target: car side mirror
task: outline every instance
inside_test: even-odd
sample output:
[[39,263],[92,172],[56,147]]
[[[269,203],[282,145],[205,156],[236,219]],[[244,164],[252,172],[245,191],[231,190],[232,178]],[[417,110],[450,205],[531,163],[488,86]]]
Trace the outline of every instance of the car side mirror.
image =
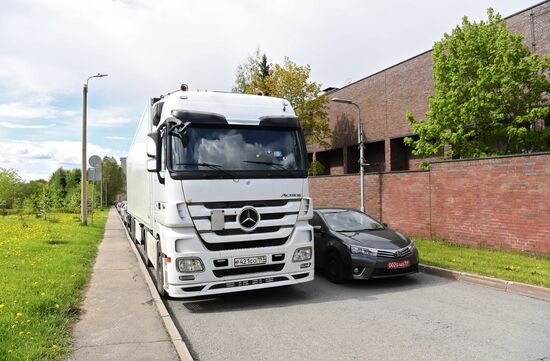
[[160,137],[158,132],[152,132],[154,133],[149,133],[146,142],[146,151],[148,159],[147,162],[147,168],[148,172],[160,172],[161,168],[161,146]]
[[388,228],[388,224],[386,223],[382,223],[383,226],[387,228]]
[[313,226],[314,233],[322,233],[322,227],[319,225],[315,225],[317,226]]

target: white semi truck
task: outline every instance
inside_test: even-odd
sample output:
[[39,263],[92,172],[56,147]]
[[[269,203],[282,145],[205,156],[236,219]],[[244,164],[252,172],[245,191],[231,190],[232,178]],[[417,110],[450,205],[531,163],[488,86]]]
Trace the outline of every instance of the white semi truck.
[[188,297],[295,284],[314,280],[313,231],[308,221],[312,216],[312,202],[308,195],[306,146],[300,125],[291,106],[286,100],[272,97],[201,91],[188,91],[183,85],[181,90],[150,101],[143,114],[127,157],[127,205],[129,231],[135,242],[143,245],[146,263],[155,269],[158,290],[162,297]]

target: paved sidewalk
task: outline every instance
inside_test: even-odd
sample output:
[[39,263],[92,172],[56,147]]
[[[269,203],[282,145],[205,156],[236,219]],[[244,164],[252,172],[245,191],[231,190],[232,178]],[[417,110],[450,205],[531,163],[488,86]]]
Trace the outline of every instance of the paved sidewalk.
[[104,237],[99,249],[90,284],[83,306],[83,315],[74,327],[74,348],[69,360],[136,360],[179,360],[173,345],[163,324],[134,254],[127,239],[116,210],[111,209],[106,225]]

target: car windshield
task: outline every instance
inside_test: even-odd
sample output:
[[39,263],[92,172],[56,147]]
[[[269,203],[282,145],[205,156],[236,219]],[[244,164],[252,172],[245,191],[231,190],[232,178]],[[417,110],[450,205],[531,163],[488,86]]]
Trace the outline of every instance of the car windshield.
[[301,133],[296,129],[274,128],[246,126],[191,126],[182,137],[173,136],[172,157],[173,171],[192,171],[196,170],[216,172],[225,171],[253,171],[268,172],[279,171],[285,173],[292,173],[292,171],[305,171],[305,164],[300,139]]
[[335,231],[345,232],[347,231],[352,232],[366,230],[371,230],[384,229],[383,225],[366,215],[357,211],[345,210],[323,211],[323,214],[329,226]]

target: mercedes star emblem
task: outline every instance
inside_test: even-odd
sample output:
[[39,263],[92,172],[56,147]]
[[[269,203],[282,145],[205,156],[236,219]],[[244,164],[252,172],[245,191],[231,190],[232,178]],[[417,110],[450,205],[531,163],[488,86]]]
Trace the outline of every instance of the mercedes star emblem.
[[249,207],[244,207],[241,211],[238,216],[238,221],[242,229],[246,231],[251,231],[255,229],[258,224],[260,220],[260,216],[256,209],[252,207],[248,206]]

